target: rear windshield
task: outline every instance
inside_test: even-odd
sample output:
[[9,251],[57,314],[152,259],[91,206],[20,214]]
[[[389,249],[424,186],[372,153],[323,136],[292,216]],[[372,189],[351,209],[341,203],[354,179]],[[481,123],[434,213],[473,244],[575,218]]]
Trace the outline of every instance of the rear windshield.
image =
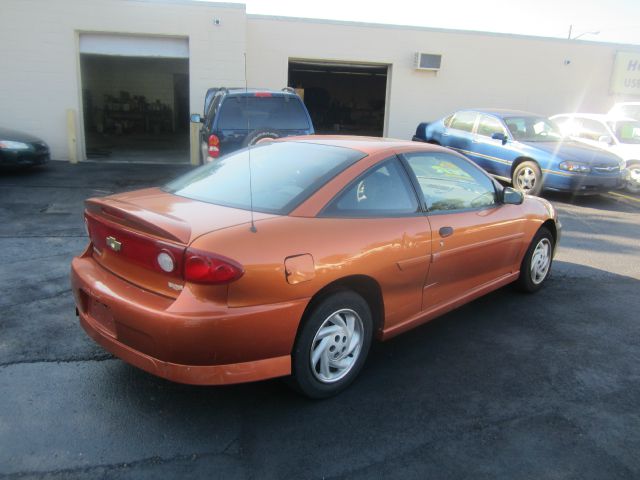
[[223,103],[219,114],[218,129],[251,130],[262,128],[271,128],[281,130],[309,130],[309,122],[306,112],[301,101],[296,97],[281,96],[271,97],[236,96],[227,98]]
[[249,185],[249,152],[250,152],[253,207],[255,211],[278,214],[287,214],[333,177],[365,156],[364,153],[347,148],[307,143],[286,142],[280,143],[275,142],[237,151],[207,165],[198,168],[176,179],[165,186],[166,191],[180,196],[215,204],[248,210],[251,205]]

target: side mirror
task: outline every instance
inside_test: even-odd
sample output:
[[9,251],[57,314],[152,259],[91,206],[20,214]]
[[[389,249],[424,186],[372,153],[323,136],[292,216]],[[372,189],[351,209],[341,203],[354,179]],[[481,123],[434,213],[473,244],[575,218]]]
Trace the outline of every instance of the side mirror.
[[492,134],[491,138],[496,140],[500,140],[504,146],[506,144],[508,139],[506,135],[504,133],[496,132]]
[[598,138],[598,142],[603,143],[610,145],[613,144],[613,140],[611,136],[607,135],[603,135]]
[[191,114],[190,119],[191,122],[194,123],[203,123],[203,120],[200,114]]
[[516,190],[511,187],[505,187],[502,192],[502,204],[508,204],[519,205],[523,203],[524,199],[524,194],[520,191]]

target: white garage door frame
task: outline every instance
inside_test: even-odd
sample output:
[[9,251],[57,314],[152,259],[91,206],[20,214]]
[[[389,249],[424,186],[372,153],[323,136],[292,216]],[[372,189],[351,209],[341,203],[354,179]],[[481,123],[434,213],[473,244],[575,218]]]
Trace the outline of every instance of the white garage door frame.
[[[293,57],[287,57],[287,67],[285,71],[288,72],[290,63],[306,63],[313,66],[315,64],[325,66],[331,65],[344,66],[352,66],[356,67],[361,66],[365,66],[386,67],[386,84],[385,101],[383,127],[383,137],[388,136],[389,128],[390,106],[392,71],[393,64],[389,63],[385,63],[365,61],[338,59],[323,59],[315,58]],[[285,84],[287,83],[287,79],[285,79]]]

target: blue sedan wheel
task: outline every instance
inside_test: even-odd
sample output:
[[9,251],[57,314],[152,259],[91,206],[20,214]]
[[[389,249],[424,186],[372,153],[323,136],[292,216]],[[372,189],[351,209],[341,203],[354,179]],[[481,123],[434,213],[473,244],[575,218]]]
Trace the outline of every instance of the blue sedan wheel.
[[525,161],[517,166],[513,173],[512,182],[514,188],[526,194],[533,195],[539,195],[542,189],[542,176],[540,168],[535,162],[529,161]]

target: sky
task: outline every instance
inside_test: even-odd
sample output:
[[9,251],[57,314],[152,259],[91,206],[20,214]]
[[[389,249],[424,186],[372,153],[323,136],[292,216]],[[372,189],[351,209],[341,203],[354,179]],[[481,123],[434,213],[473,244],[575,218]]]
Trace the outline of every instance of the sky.
[[572,38],[588,41],[623,43],[640,45],[640,0],[444,0],[434,1],[430,0],[416,1],[409,0],[377,1],[349,0],[248,0],[240,2],[225,0],[229,3],[244,3],[247,7],[247,13],[296,17],[315,18],[467,30],[472,30],[552,37],[567,38],[572,24]]

